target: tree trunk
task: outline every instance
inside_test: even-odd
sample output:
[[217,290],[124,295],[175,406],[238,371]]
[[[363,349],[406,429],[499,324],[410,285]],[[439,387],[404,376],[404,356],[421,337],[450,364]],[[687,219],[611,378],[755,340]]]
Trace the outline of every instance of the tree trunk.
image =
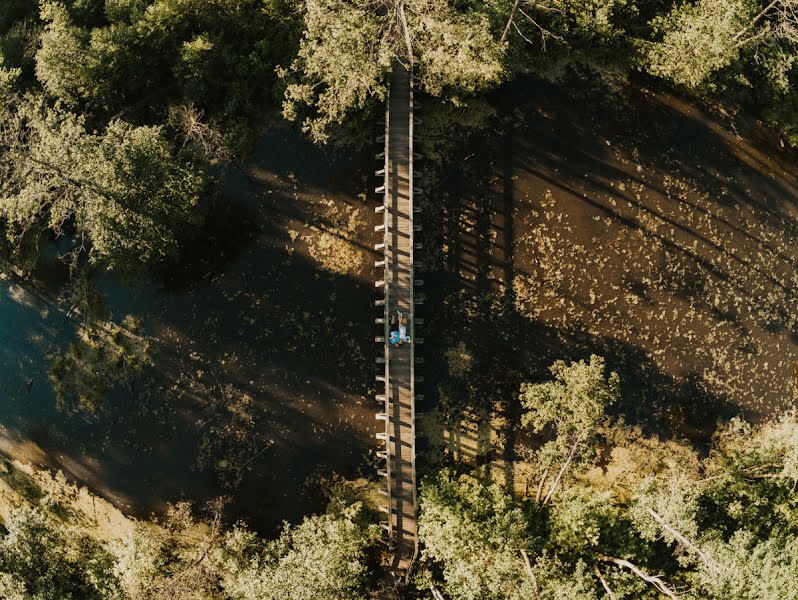
[[603,576],[597,564],[593,564],[593,569],[595,574],[599,580],[610,599],[611,600],[616,600],[616,597],[614,593]]
[[747,26],[736,34],[732,39],[733,42],[735,42],[748,32],[752,28],[762,19],[769,10],[781,3],[782,0],[773,0],[757,15],[753,18]]
[[685,546],[697,554],[705,564],[713,570],[719,572],[723,570],[722,566],[714,561],[699,548],[678,531],[667,524],[661,516],[655,511],[649,508],[648,512],[655,520],[659,525]]
[[516,14],[521,3],[521,0],[515,0],[514,4],[512,8],[506,25],[500,40],[502,44],[506,42],[509,32]]
[[412,40],[411,40],[409,27],[404,10],[404,3],[399,4],[399,15],[404,32],[404,39],[406,46],[408,54],[408,60],[410,61],[411,67],[414,61],[413,57]]
[[678,598],[674,592],[658,577],[649,575],[645,573],[629,561],[604,555],[599,555],[598,558],[603,561],[612,563],[626,568],[630,570],[643,580],[653,585],[662,593],[666,595],[673,600],[678,600]]
[[581,442],[581,440],[577,440],[573,445],[565,462],[564,462],[557,475],[543,502],[544,505],[547,504],[553,495],[564,473],[572,460],[578,446]]
[[526,570],[533,584],[535,594],[535,598],[539,598],[539,590],[537,580],[535,576],[528,556],[525,550],[523,548],[519,549],[524,561]]
[[442,594],[438,591],[433,582],[430,582],[430,590],[433,596],[433,600],[444,600],[444,598]]
[[548,478],[549,468],[547,467],[541,476],[538,486],[535,499],[537,503],[540,503],[542,493],[545,481]]

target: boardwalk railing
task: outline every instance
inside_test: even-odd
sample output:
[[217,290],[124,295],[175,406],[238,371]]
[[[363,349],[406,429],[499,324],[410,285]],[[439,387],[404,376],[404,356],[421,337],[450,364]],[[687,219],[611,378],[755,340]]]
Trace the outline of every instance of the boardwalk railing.
[[374,229],[383,232],[383,241],[374,248],[383,251],[383,260],[375,262],[375,267],[384,269],[382,280],[376,282],[376,286],[383,289],[384,298],[376,301],[384,307],[382,320],[383,326],[383,337],[375,340],[383,344],[382,356],[378,358],[378,363],[384,363],[383,374],[377,376],[378,382],[384,382],[384,388],[382,398],[378,395],[378,401],[382,400],[384,407],[384,412],[376,416],[385,420],[385,430],[377,434],[377,439],[384,444],[384,448],[378,452],[378,456],[385,459],[385,469],[378,474],[385,477],[386,485],[379,490],[386,496],[386,503],[382,508],[388,514],[388,518],[384,525],[388,533],[389,540],[393,538],[393,523],[390,517],[390,509],[392,505],[391,484],[392,473],[389,449],[390,443],[390,389],[390,354],[389,350],[390,324],[389,280],[387,271],[389,247],[388,243],[389,215],[386,191],[388,187],[389,136],[390,118],[389,111],[386,110],[384,141],[384,148],[382,153],[383,165],[381,172],[383,176],[383,203],[375,209],[383,215],[383,224]]

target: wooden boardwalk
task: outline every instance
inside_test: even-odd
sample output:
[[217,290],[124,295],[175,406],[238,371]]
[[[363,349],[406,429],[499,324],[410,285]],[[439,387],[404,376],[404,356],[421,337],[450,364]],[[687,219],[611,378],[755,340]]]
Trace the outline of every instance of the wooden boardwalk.
[[[383,322],[385,331],[382,337],[384,355],[378,360],[385,365],[385,373],[377,378],[385,383],[384,412],[377,417],[385,420],[386,430],[377,436],[385,443],[386,468],[379,473],[387,479],[385,509],[388,513],[387,526],[393,550],[393,557],[389,569],[397,581],[404,581],[417,554],[415,446],[415,345],[414,277],[413,136],[413,95],[411,74],[397,58],[393,66],[386,112],[384,183],[384,205],[378,208],[384,216],[383,224],[376,229],[384,233],[384,241],[376,247],[384,249],[384,261],[379,261],[377,266],[384,266],[384,280],[376,282],[385,292]],[[411,343],[394,348],[388,343],[390,327],[388,318],[398,310],[407,316]]]

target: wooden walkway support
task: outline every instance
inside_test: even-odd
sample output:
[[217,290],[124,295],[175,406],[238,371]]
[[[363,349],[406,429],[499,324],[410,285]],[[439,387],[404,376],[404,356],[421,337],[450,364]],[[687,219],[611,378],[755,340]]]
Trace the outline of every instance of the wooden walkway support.
[[[384,325],[383,355],[377,359],[384,367],[384,374],[377,377],[385,384],[385,392],[379,399],[384,401],[384,412],[376,416],[385,420],[385,431],[377,435],[384,444],[386,468],[380,472],[386,479],[387,502],[384,509],[388,512],[387,526],[393,554],[389,569],[398,583],[406,580],[418,551],[416,513],[415,424],[415,354],[416,338],[414,296],[413,122],[413,99],[412,74],[400,60],[395,59],[393,66],[386,109],[384,164],[384,186],[376,190],[384,193],[384,207],[378,207],[384,218],[383,224],[376,228],[384,233],[384,241],[376,247],[384,250],[384,261],[378,261],[377,266],[384,266],[384,276],[376,285],[384,290],[384,311],[384,316],[377,321]],[[408,319],[408,333],[412,341],[397,348],[389,344],[390,317],[400,310]]]

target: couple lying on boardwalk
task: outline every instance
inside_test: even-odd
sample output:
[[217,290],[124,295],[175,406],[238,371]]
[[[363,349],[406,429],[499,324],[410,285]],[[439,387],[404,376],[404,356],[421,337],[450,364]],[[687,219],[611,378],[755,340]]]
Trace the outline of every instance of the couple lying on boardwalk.
[[391,345],[398,347],[405,343],[409,343],[411,340],[407,333],[407,318],[400,311],[396,311],[396,313],[391,315],[390,323],[391,327],[390,336],[389,340]]

